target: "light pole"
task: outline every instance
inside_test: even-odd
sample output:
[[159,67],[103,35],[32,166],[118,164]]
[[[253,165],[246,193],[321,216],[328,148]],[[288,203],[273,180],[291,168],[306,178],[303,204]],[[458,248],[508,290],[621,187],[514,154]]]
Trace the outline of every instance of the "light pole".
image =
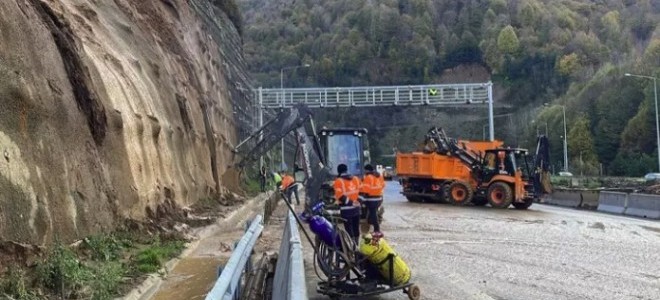
[[[280,69],[280,89],[282,96],[282,104],[284,104],[285,98],[285,96],[283,84],[283,78],[284,70],[294,70],[300,68],[305,68],[310,67],[310,64],[304,64],[304,65],[284,67]],[[281,168],[284,169],[284,138],[282,138],[281,143]]]
[[483,139],[485,142],[486,138],[486,128],[490,125],[488,124],[487,124],[483,126]]
[[[563,118],[564,136],[563,135],[564,141],[564,172],[568,172],[568,163],[567,142],[567,126],[566,121],[565,106],[563,105],[559,105],[562,109],[563,114]],[[548,103],[544,103],[545,108],[550,106],[550,104]]]
[[625,73],[625,76],[632,77],[636,77],[648,79],[652,79],[654,83],[655,108],[656,130],[656,134],[658,150],[658,169],[660,172],[660,126],[658,114],[658,106],[657,85],[657,78],[655,77],[642,75],[638,75],[627,73]]

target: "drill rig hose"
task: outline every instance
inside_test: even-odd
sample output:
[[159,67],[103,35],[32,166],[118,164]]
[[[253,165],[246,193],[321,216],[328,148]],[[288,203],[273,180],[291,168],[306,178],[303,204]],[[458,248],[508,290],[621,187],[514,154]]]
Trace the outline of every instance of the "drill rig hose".
[[341,247],[334,245],[329,245],[322,241],[317,236],[315,246],[315,261],[323,273],[329,280],[345,278],[349,273],[353,267],[353,261],[352,257],[354,253],[351,248],[347,251],[342,250],[352,247],[354,244],[352,239],[345,230],[337,230],[341,241]]

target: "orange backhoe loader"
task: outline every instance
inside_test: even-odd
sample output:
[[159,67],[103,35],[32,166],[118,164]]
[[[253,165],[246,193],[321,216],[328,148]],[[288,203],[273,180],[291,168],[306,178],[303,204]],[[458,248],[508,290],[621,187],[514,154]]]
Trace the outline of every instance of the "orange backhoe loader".
[[548,169],[548,150],[547,138],[539,137],[535,164],[530,168],[528,150],[519,148],[505,148],[502,141],[462,141],[448,138],[443,130],[433,127],[426,135],[422,151],[409,153],[397,153],[396,158],[397,173],[403,187],[402,193],[412,202],[437,201],[448,202],[455,205],[464,205],[470,203],[479,206],[489,204],[495,208],[508,208],[511,204],[518,209],[527,209],[539,195],[550,192]]

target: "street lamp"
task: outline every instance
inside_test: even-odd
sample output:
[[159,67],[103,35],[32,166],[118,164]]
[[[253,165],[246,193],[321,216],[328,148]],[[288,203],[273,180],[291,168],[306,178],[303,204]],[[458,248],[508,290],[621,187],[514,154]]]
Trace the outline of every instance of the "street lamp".
[[486,138],[486,128],[490,125],[488,124],[487,124],[483,126],[483,139],[485,142]]
[[[558,106],[562,107],[563,116],[564,134],[563,139],[564,137],[564,171],[568,173],[568,163],[567,142],[567,128],[566,121],[565,106],[561,105]],[[544,103],[545,108],[550,106],[550,104],[548,103]]]
[[654,83],[655,108],[656,130],[656,134],[658,150],[658,168],[660,172],[660,126],[658,114],[658,107],[657,86],[657,78],[655,77],[642,75],[638,75],[627,73],[625,73],[625,76],[630,77],[636,77],[648,79],[652,79]]
[[[280,89],[282,96],[282,103],[283,105],[285,100],[285,96],[283,84],[283,78],[284,70],[294,70],[300,68],[306,68],[310,67],[310,64],[303,64],[305,65],[292,66],[284,67],[280,69]],[[282,138],[281,143],[281,168],[284,169],[284,138]]]

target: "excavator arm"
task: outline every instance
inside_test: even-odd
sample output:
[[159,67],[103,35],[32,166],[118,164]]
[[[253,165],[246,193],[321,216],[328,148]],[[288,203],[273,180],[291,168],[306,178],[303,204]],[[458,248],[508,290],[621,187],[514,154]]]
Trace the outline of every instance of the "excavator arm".
[[552,193],[552,186],[550,178],[550,168],[549,141],[546,135],[540,135],[537,139],[537,147],[535,155],[534,172],[534,187],[538,194],[547,194]]
[[[254,162],[264,155],[284,138],[290,134],[294,134],[296,141],[296,160],[294,172],[303,171],[306,179],[302,182],[305,187],[306,203],[307,207],[312,207],[321,200],[321,190],[323,183],[332,179],[332,175],[330,169],[326,166],[319,140],[316,134],[311,110],[305,105],[299,104],[292,108],[283,110],[278,113],[276,117],[253,133],[249,138],[242,142],[236,147],[235,152],[237,152],[241,146],[246,145],[249,140],[257,138],[259,139],[255,146],[250,149],[243,154],[242,158],[235,166],[242,169],[250,163]],[[311,133],[312,134],[308,134],[308,126]]]
[[433,144],[437,153],[447,155],[451,155],[458,158],[464,163],[472,168],[478,167],[481,160],[479,156],[465,148],[465,146],[461,147],[457,141],[448,137],[442,128],[432,127],[426,135],[426,143],[430,143]]

